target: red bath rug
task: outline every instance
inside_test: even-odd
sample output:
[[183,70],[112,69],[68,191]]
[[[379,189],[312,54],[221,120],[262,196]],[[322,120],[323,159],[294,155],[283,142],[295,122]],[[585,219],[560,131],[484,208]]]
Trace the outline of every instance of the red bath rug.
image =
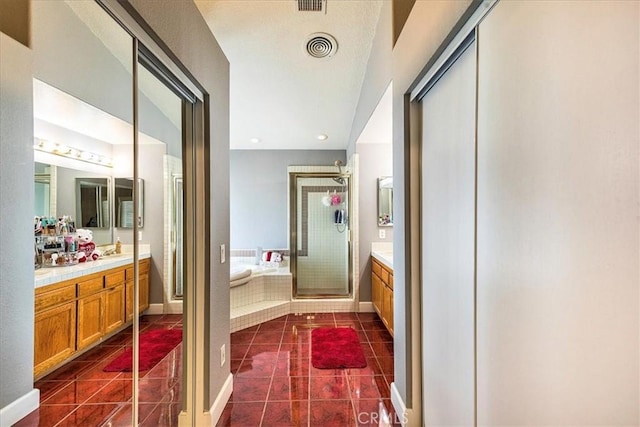
[[312,366],[319,369],[365,368],[367,364],[357,333],[353,328],[347,327],[342,327],[338,328],[319,328],[312,330]]
[[[155,330],[141,334],[139,340],[139,371],[149,370],[165,357],[173,348],[181,342],[182,338],[182,329],[162,329]],[[105,372],[132,372],[132,349],[130,348],[115,359],[108,365],[102,369]]]

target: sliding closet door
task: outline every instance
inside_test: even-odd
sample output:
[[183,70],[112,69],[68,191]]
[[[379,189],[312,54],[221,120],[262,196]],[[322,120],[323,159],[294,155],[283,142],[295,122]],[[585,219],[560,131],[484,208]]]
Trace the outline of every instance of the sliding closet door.
[[490,425],[639,425],[639,225],[638,221],[640,117],[640,5],[637,1],[575,2],[504,2],[499,2],[479,27],[478,111],[477,296],[478,424]]
[[475,193],[475,122],[476,66],[475,43],[471,43],[453,64],[422,99],[422,237],[422,325],[424,425],[473,425],[475,414],[474,351],[474,251]]

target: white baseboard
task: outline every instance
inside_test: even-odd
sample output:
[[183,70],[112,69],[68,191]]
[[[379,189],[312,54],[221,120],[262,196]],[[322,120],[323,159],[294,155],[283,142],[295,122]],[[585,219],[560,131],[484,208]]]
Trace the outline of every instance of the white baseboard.
[[1,409],[0,410],[0,427],[9,427],[39,407],[40,391],[37,389],[32,389],[31,391],[17,399]]
[[233,375],[230,373],[225,381],[221,390],[215,400],[213,404],[209,410],[211,425],[213,426],[217,425],[218,422],[229,399],[232,393],[233,389]]
[[164,306],[165,312],[165,314],[182,314],[183,312],[183,301],[170,301]]
[[372,302],[368,301],[364,302],[359,302],[359,312],[375,312],[375,310]]
[[148,309],[146,310],[144,314],[151,315],[165,314],[164,311],[164,304],[160,304],[154,303],[155,304],[150,304]]
[[416,418],[416,414],[412,409],[407,409],[404,401],[396,387],[395,382],[391,382],[391,401],[397,416],[397,420],[404,427],[420,426],[420,417]]

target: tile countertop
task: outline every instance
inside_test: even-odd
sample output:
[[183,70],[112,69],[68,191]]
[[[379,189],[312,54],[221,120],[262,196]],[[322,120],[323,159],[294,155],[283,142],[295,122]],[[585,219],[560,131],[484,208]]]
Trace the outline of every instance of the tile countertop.
[[[63,281],[72,279],[94,273],[133,263],[133,253],[123,248],[123,253],[100,258],[95,261],[90,261],[66,267],[57,267],[41,268],[34,271],[34,284],[36,288]],[[150,249],[149,245],[140,245],[140,251],[139,255],[140,259],[150,258]]]
[[382,242],[373,242],[371,249],[371,255],[379,261],[384,265],[393,271],[393,247],[392,243]]

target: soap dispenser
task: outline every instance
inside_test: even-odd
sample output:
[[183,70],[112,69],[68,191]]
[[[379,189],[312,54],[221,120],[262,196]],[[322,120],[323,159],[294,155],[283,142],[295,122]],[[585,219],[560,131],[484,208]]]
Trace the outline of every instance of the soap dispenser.
[[119,237],[118,237],[116,242],[115,245],[115,252],[116,254],[120,254],[122,250],[122,244]]

